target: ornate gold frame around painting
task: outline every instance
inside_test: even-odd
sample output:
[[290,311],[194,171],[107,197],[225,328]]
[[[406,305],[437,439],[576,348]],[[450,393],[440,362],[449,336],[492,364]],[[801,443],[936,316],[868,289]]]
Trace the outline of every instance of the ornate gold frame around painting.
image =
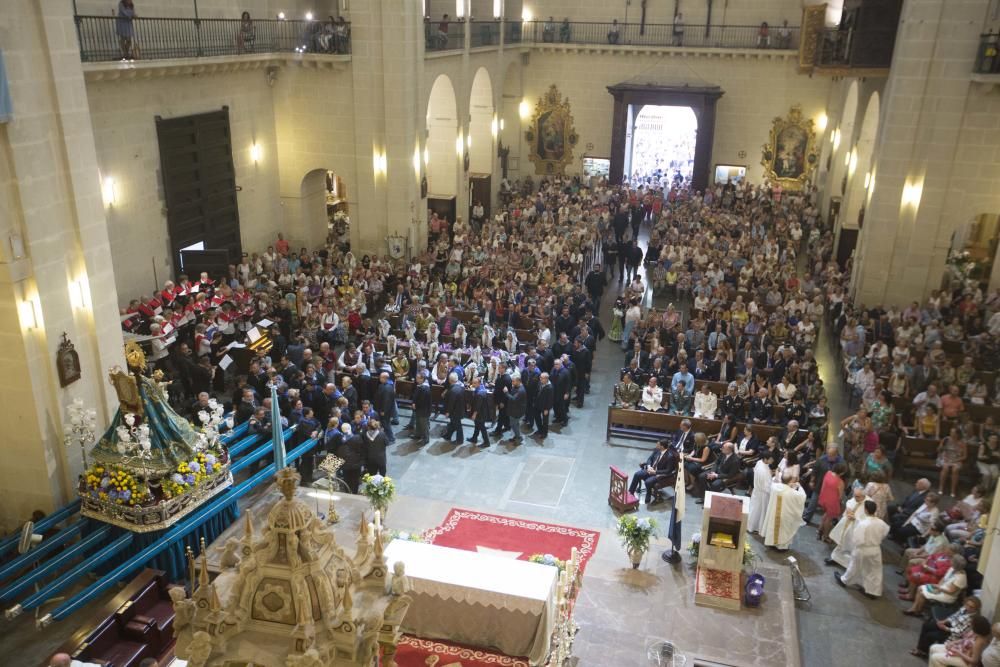
[[795,104],[790,110],[786,118],[774,117],[768,143],[763,145],[761,163],[764,168],[764,178],[786,190],[795,191],[802,190],[807,184],[818,163],[818,156],[816,150],[816,139],[812,120],[803,117],[801,107]]
[[568,98],[564,100],[554,83],[538,101],[525,136],[529,146],[528,157],[535,165],[536,175],[561,175],[573,158],[573,149],[579,138],[574,127]]

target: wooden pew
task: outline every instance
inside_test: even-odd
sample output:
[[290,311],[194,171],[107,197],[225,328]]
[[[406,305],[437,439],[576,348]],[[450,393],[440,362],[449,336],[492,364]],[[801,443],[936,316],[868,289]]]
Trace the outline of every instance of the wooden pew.
[[937,452],[940,441],[936,439],[911,436],[905,436],[900,443],[903,455],[903,465],[908,468],[916,468],[922,470],[939,470],[936,464]]
[[[712,437],[719,433],[722,426],[722,420],[699,419],[659,412],[653,412],[609,406],[605,440],[609,442],[612,436],[626,437],[637,440],[656,441],[679,430],[682,419],[689,419],[693,432],[703,432],[707,436]],[[772,436],[780,436],[783,429],[779,426],[752,424],[751,429],[755,436],[763,441]],[[744,424],[737,424],[737,428],[741,429]]]

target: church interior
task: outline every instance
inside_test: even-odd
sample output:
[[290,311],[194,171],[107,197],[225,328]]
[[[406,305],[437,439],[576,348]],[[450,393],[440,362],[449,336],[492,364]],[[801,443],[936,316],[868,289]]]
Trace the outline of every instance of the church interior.
[[995,553],[1000,461],[1000,0],[630,0],[614,4],[585,0],[4,0],[0,26],[0,367],[10,382],[0,388],[0,658],[4,665],[140,667],[824,666],[858,664],[1000,667],[1000,545]]

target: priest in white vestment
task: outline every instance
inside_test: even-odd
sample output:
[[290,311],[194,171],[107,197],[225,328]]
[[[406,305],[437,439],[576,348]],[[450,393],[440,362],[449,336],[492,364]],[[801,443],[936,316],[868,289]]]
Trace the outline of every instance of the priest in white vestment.
[[806,500],[806,493],[799,484],[797,476],[788,471],[783,474],[781,482],[773,482],[769,493],[767,509],[764,517],[763,534],[765,545],[774,547],[783,551],[788,549],[798,529],[805,524],[802,518]]
[[862,487],[856,487],[853,491],[853,497],[848,500],[845,506],[845,511],[840,520],[831,531],[829,537],[836,545],[829,557],[824,562],[828,565],[838,564],[843,567],[847,567],[854,548],[853,529],[857,526],[858,522],[866,517],[864,503],[866,496]]
[[764,524],[764,518],[768,505],[768,500],[772,479],[772,472],[770,467],[771,453],[764,449],[753,470],[753,488],[750,498],[748,520],[748,532],[760,534]]
[[881,544],[889,532],[889,525],[876,516],[877,505],[874,501],[866,500],[864,504],[866,517],[860,520],[853,529],[854,548],[848,565],[844,575],[834,574],[837,581],[841,586],[858,585],[869,598],[878,598],[882,592],[882,557]]

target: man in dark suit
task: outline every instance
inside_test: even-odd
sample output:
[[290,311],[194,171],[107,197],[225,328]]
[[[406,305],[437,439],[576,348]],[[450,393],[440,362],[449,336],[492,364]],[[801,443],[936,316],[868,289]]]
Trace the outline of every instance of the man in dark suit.
[[522,441],[520,420],[526,415],[527,405],[527,396],[526,391],[522,384],[520,377],[511,379],[511,387],[507,393],[506,406],[506,412],[511,421],[510,426],[512,432],[512,440],[519,445]]
[[536,351],[537,368],[542,372],[548,373],[552,370],[555,357],[544,341],[539,341]]
[[735,366],[728,358],[724,352],[717,353],[715,361],[711,366],[711,376],[713,381],[725,382],[727,383],[735,380],[736,371]]
[[888,507],[888,517],[890,526],[896,526],[901,527],[909,518],[924,502],[926,496],[931,487],[930,481],[924,477],[915,482],[914,491],[910,494],[899,504],[890,503]]
[[540,388],[540,372],[534,359],[530,358],[526,360],[524,369],[521,373],[521,380],[526,392],[526,410],[524,420],[524,427],[529,429],[535,426],[537,411],[537,399]]
[[556,335],[561,337],[564,333],[568,335],[576,324],[576,319],[571,314],[569,305],[563,305],[561,309],[560,314],[556,317],[554,322]]
[[345,482],[352,493],[357,494],[361,478],[362,468],[365,462],[365,449],[361,434],[352,434],[351,425],[346,423],[341,426],[343,438],[335,454],[344,461],[341,471]]
[[674,449],[681,453],[692,453],[694,445],[694,435],[691,431],[691,421],[684,418],[681,422],[681,426],[674,443]]
[[498,372],[494,384],[493,393],[494,401],[498,412],[496,425],[492,434],[499,439],[504,432],[511,429],[511,425],[507,406],[508,398],[512,384],[511,378],[507,371],[507,364],[504,360],[498,363]]
[[543,438],[547,437],[550,414],[554,404],[554,397],[555,391],[547,373],[542,373],[539,377],[539,385],[538,394],[535,401],[535,416],[536,434]]
[[563,354],[567,354],[571,353],[573,348],[569,336],[568,332],[562,332],[558,335],[558,339],[550,348],[555,359],[560,358]]
[[593,362],[593,353],[578,339],[573,341],[573,348],[570,356],[576,369],[576,403],[579,408],[583,407],[585,394],[589,393],[590,385],[590,380]]
[[553,398],[554,404],[555,421],[564,426],[568,425],[569,400],[571,388],[571,375],[569,370],[564,365],[562,359],[555,359],[550,378],[554,394]]
[[418,371],[414,389],[411,397],[414,420],[413,437],[422,445],[429,443],[429,421],[432,409],[432,394],[426,371]]
[[[322,434],[323,430],[314,415],[314,410],[310,407],[305,407],[301,417],[296,426],[286,449],[291,450],[305,442]],[[299,471],[304,484],[311,485],[313,477],[315,449],[304,454],[299,460]]]
[[482,434],[483,442],[479,445],[481,449],[490,447],[489,433],[486,423],[490,410],[489,393],[483,383],[481,378],[477,377],[472,380],[471,384],[473,391],[473,410],[472,417],[474,424],[474,431],[469,444],[476,444],[478,440],[478,436]]
[[594,304],[595,308],[598,308],[605,288],[607,284],[605,273],[600,264],[595,264],[592,269],[587,275],[584,282],[590,297]]
[[375,391],[374,402],[374,407],[379,416],[379,419],[383,425],[385,440],[391,445],[395,443],[395,439],[391,425],[391,420],[396,417],[396,402],[395,387],[394,383],[390,380],[388,372],[382,372],[379,376],[379,384]]
[[367,429],[362,440],[364,444],[364,462],[366,473],[373,475],[377,474],[386,476],[386,448],[388,444],[387,438],[380,428],[380,422],[376,420],[370,420],[367,425]]
[[657,442],[656,448],[650,455],[638,471],[633,474],[629,487],[629,492],[633,494],[637,493],[640,484],[645,484],[645,503],[649,505],[656,484],[676,476],[678,468],[678,456],[676,451],[667,440],[661,440]]
[[242,393],[242,396],[239,404],[236,408],[235,413],[234,424],[237,425],[249,420],[254,414],[258,406],[255,401],[253,390],[249,388],[245,388]]
[[464,444],[464,433],[462,425],[462,420],[465,415],[465,387],[458,379],[457,373],[451,372],[448,377],[449,386],[444,395],[444,411],[450,420],[444,438],[450,442],[453,433],[457,436],[456,444]]
[[738,480],[742,475],[742,464],[738,455],[734,453],[733,443],[725,442],[722,448],[722,453],[712,465],[710,470],[702,471],[696,479],[693,494],[698,496],[697,502],[702,504],[705,490],[718,492],[724,490],[726,486]]

